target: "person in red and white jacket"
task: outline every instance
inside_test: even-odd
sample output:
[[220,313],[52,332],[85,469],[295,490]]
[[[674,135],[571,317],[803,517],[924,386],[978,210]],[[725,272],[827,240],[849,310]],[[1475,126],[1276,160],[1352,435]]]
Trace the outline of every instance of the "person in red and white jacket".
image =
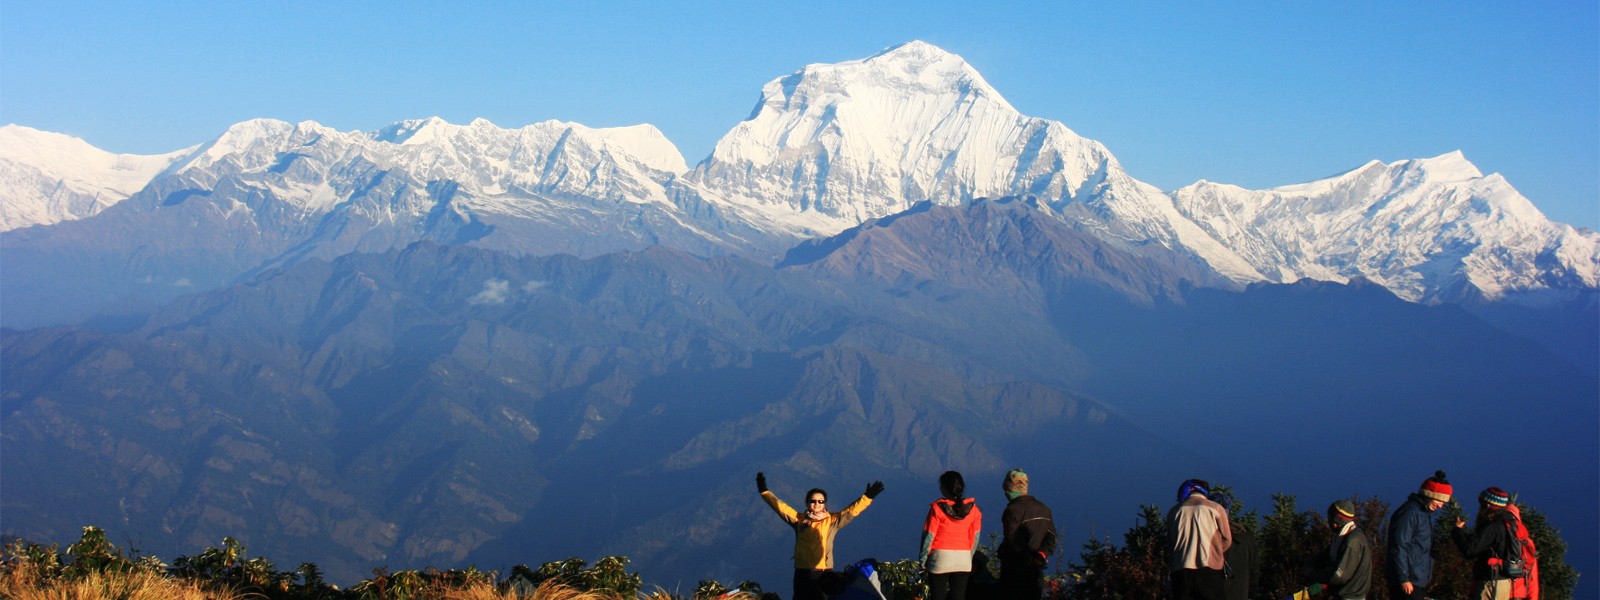
[[958,471],[947,471],[939,477],[939,487],[942,497],[932,503],[924,524],[919,562],[926,571],[930,594],[929,600],[964,600],[967,586],[973,567],[973,558],[982,524],[982,513],[977,506],[975,498],[964,497],[964,479]]

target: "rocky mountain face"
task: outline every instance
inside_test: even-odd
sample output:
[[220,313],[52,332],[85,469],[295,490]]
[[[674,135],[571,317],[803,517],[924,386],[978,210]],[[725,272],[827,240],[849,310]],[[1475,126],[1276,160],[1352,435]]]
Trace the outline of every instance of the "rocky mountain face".
[[[1018,115],[965,61],[927,44],[910,43],[860,61],[808,67],[766,85],[758,108],[693,169],[654,127],[599,129],[552,121],[517,129],[420,119],[364,134],[269,120],[241,122],[210,143],[141,166],[126,198],[90,217],[0,232],[0,365],[1,522],[13,533],[62,541],[89,523],[119,529],[142,549],[170,558],[234,536],[282,564],[314,561],[347,582],[378,566],[505,566],[610,552],[629,554],[654,582],[755,579],[782,590],[790,535],[755,498],[749,478],[762,469],[786,499],[819,484],[844,502],[866,481],[884,479],[891,490],[841,537],[840,557],[909,557],[939,471],[962,469],[987,512],[998,515],[1000,473],[1021,465],[1061,517],[1065,542],[1105,532],[1197,473],[1262,494],[1291,488],[1309,498],[1402,494],[1435,469],[1520,490],[1565,529],[1595,531],[1595,473],[1597,376],[1596,234],[1549,222],[1497,175],[1484,176],[1459,155],[1367,167],[1319,182],[1255,191],[1205,182],[1166,194],[1131,177],[1103,147],[1055,122]],[[81,189],[39,151],[40,138],[8,129],[0,143],[0,176],[35,169],[4,184]],[[1542,434],[1514,454],[1480,443],[1486,416],[1506,411],[1511,398],[1521,426]],[[1598,556],[1593,540],[1570,539],[1573,557]],[[7,206],[39,203],[11,187]]]
[[[229,534],[280,563],[317,562],[338,580],[355,581],[375,565],[505,567],[575,556],[626,553],[653,582],[756,579],[782,590],[791,534],[755,498],[750,475],[764,470],[785,499],[821,484],[845,503],[868,480],[883,479],[891,490],[841,536],[840,556],[909,557],[938,472],[962,469],[984,505],[998,512],[1000,496],[983,490],[1014,465],[1033,472],[1039,494],[1057,508],[1068,543],[1128,518],[1138,504],[1164,499],[1172,482],[1201,473],[1245,489],[1345,495],[1344,482],[1360,480],[1373,491],[1411,489],[1418,472],[1448,457],[1455,478],[1471,481],[1517,471],[1516,486],[1567,527],[1586,528],[1588,490],[1558,495],[1600,453],[1591,428],[1596,377],[1455,307],[1409,304],[1376,285],[1305,283],[1232,291],[1193,286],[1209,275],[1184,255],[1157,247],[1115,248],[1020,200],[947,207],[928,205],[795,250],[779,270],[736,257],[703,258],[660,247],[588,258],[522,255],[426,242],[387,252],[307,260],[171,303],[117,332],[76,328],[7,330],[0,339],[0,448],[8,479],[0,495],[8,530],[39,539],[66,539],[85,523],[105,524],[164,558],[198,550]],[[1514,395],[1520,421],[1549,433],[1511,457],[1460,434]],[[1128,271],[1165,273],[1130,288]],[[1292,448],[1339,448],[1328,456]],[[1354,434],[1383,443],[1350,444]]]
[[[852,292],[849,281],[825,282],[731,258],[706,260],[659,248],[591,259],[518,257],[462,247],[425,244],[383,254],[349,254],[331,263],[316,260],[169,305],[126,334],[55,328],[6,334],[3,449],[7,461],[6,522],[32,536],[59,538],[88,521],[127,526],[149,552],[200,547],[232,534],[260,552],[315,561],[348,580],[377,564],[455,564],[488,554],[532,562],[557,553],[625,552],[674,577],[723,560],[735,571],[782,565],[782,531],[752,533],[756,505],[722,511],[746,492],[755,470],[765,470],[778,482],[891,480],[901,487],[954,467],[997,477],[1034,441],[1088,455],[1097,442],[1138,457],[1164,445],[1098,404],[1045,383],[1018,380],[997,360],[943,340],[968,334],[922,329],[931,319],[879,319],[864,310],[893,297]],[[768,565],[737,561],[740,552],[771,559]],[[80,499],[63,511],[59,498]]]
[[775,261],[796,242],[825,236],[923,204],[957,206],[980,199],[1023,198],[1116,246],[1163,245],[1221,275],[1227,284],[1366,278],[1418,302],[1503,301],[1558,305],[1600,284],[1600,235],[1552,223],[1497,175],[1484,176],[1459,155],[1365,167],[1329,180],[1258,191],[1204,182],[1167,194],[1128,175],[1103,144],[1083,138],[1059,122],[1021,115],[963,59],[924,42],[910,42],[863,60],[809,66],[768,83],[754,112],[719,141],[710,157],[690,170],[675,147],[650,125],[602,130],[553,121],[507,130],[481,120],[463,126],[432,119],[402,122],[372,133],[339,132],[310,122],[246,121],[196,149],[155,157],[116,156],[13,125],[0,138],[0,182],[9,215],[61,213],[65,205],[105,205],[127,195],[115,211],[39,229],[0,233],[11,283],[0,290],[6,326],[33,326],[79,320],[101,311],[150,307],[189,291],[212,289],[252,272],[355,251],[380,251],[426,240],[537,255],[567,253],[585,257],[659,244],[701,255],[739,254],[760,262]]

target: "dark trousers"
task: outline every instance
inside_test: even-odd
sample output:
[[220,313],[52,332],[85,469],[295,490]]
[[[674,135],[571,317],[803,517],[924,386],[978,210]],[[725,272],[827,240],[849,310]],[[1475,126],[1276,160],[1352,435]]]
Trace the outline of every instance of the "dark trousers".
[[826,595],[821,584],[822,577],[829,572],[828,570],[796,569],[794,575],[792,600],[826,600]]
[[1414,586],[1414,590],[1412,594],[1406,595],[1397,583],[1389,583],[1389,598],[1392,600],[1424,600],[1427,590],[1427,586]]
[[968,582],[971,575],[970,571],[956,572],[933,574],[929,574],[928,580],[930,593],[929,600],[965,600]]
[[1224,600],[1225,577],[1221,570],[1203,569],[1183,569],[1171,572],[1172,596],[1173,600]]
[[1006,562],[1002,562],[1000,581],[1002,598],[1006,600],[1039,600],[1043,594],[1043,569],[1029,566],[1008,566]]

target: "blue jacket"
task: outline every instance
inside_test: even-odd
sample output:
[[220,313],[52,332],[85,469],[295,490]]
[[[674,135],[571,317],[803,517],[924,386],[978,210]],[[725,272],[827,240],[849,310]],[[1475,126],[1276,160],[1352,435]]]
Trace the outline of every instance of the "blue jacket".
[[1426,588],[1431,580],[1433,561],[1433,514],[1427,510],[1427,499],[1414,493],[1405,503],[1393,512],[1389,523],[1387,547],[1388,558],[1386,572],[1388,580],[1393,586],[1408,581],[1420,588]]

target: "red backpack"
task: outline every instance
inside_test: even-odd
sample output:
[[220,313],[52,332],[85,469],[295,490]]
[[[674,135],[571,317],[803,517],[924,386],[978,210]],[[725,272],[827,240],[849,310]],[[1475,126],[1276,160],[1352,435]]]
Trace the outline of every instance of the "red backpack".
[[1510,550],[1506,560],[1490,558],[1490,566],[1506,577],[1510,578],[1512,588],[1510,597],[1517,600],[1539,600],[1538,569],[1536,546],[1521,518],[1520,509],[1512,502],[1506,509],[1514,519],[1506,524],[1511,536]]

